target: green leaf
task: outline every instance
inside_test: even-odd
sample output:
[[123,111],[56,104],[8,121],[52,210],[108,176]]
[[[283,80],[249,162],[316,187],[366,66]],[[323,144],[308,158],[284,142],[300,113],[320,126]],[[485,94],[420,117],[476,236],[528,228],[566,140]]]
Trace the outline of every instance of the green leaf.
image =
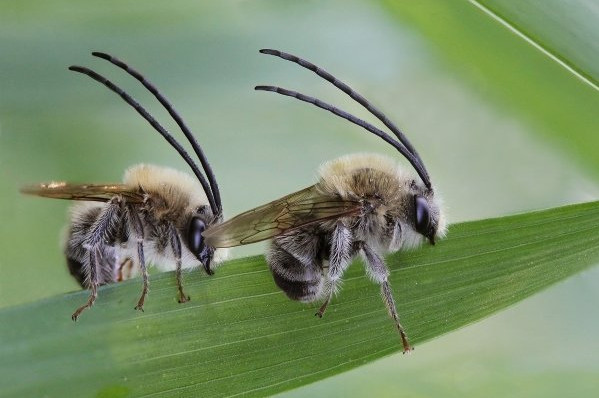
[[[315,307],[287,300],[273,283],[263,257],[250,257],[228,262],[211,278],[195,271],[185,276],[185,283],[193,301],[186,304],[177,304],[172,272],[153,276],[145,313],[134,312],[133,307],[141,288],[139,279],[103,287],[95,307],[84,313],[77,324],[70,320],[71,311],[86,300],[87,292],[78,292],[0,311],[0,380],[3,396],[203,396],[261,396],[297,387],[338,373],[402,350],[401,343],[380,299],[378,287],[369,281],[357,262],[347,272],[343,289],[323,319],[314,318]],[[403,324],[416,348],[424,342],[481,319],[581,270],[599,262],[599,201],[518,215],[452,225],[448,237],[436,246],[390,255],[387,259],[392,272],[391,279]]]

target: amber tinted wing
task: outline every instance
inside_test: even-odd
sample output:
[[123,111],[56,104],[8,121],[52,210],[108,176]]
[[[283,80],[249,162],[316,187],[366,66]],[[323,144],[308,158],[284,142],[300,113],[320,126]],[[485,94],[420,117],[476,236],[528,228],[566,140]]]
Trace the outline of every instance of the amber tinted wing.
[[21,193],[59,199],[108,202],[114,195],[122,195],[129,203],[139,203],[143,202],[144,196],[140,190],[124,184],[72,184],[64,182],[51,182],[28,186],[22,188]]
[[271,238],[294,229],[319,221],[346,216],[359,213],[362,205],[356,201],[347,201],[324,194],[314,185],[264,205],[241,214],[225,222],[210,228],[203,233],[207,244],[214,247],[232,247],[256,242]]

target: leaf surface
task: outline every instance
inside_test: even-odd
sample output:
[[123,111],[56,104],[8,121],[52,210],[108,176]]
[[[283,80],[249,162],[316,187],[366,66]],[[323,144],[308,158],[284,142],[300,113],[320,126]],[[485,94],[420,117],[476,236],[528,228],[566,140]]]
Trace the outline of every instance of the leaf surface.
[[[401,343],[380,299],[378,287],[369,281],[357,260],[347,272],[342,292],[333,301],[323,320],[314,316],[318,304],[309,306],[288,300],[275,287],[263,258],[258,256],[229,261],[211,278],[197,272],[186,274],[185,283],[193,301],[178,305],[173,273],[166,273],[153,276],[145,314],[132,310],[142,285],[138,279],[101,288],[96,306],[74,323],[70,319],[71,311],[86,299],[87,292],[78,292],[0,311],[0,381],[4,396],[194,396],[262,396],[297,387],[341,372],[401,350]],[[599,201],[512,216],[451,225],[448,237],[437,245],[391,255],[387,259],[392,272],[391,281],[403,324],[416,348],[424,342],[481,319],[599,262]]]

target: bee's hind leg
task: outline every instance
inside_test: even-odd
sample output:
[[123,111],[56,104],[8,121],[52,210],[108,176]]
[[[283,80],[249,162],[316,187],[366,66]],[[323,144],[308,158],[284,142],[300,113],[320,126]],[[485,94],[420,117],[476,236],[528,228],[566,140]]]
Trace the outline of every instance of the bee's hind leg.
[[129,218],[137,236],[137,243],[138,259],[143,280],[143,286],[142,293],[134,309],[139,310],[143,312],[143,308],[146,296],[149,290],[149,277],[145,261],[143,241],[144,241],[144,234],[143,225],[138,214],[132,206],[129,206],[128,211]]
[[326,299],[315,315],[321,318],[324,314],[332,298],[336,291],[338,282],[350,263],[352,255],[352,235],[350,230],[339,220],[331,238],[331,243],[329,264],[328,273],[329,291]]
[[404,350],[404,353],[409,353],[412,349],[410,345],[406,334],[399,320],[399,316],[388,280],[389,272],[382,258],[364,242],[359,242],[358,244],[363,253],[366,264],[366,269],[370,277],[375,281],[381,285],[381,295],[389,314],[393,320],[401,337]]
[[190,297],[184,293],[182,283],[182,274],[181,251],[181,243],[175,227],[171,224],[169,229],[170,233],[170,239],[171,247],[173,251],[175,257],[176,263],[176,279],[178,291],[179,299],[178,298],[179,303],[184,303],[190,301]]
[[76,321],[82,312],[93,305],[98,295],[97,290],[100,283],[100,263],[98,257],[100,253],[102,246],[106,244],[108,239],[115,234],[114,226],[118,224],[119,218],[122,217],[122,201],[120,197],[114,196],[107,204],[90,228],[83,243],[89,255],[89,259],[83,264],[84,270],[87,276],[86,281],[90,291],[90,295],[86,303],[75,311],[72,315],[72,320]]
[[97,297],[97,291],[99,283],[98,280],[99,271],[98,266],[97,250],[93,249],[89,249],[89,283],[90,294],[87,301],[84,305],[80,307],[73,313],[71,317],[73,321],[77,321],[81,313],[86,309],[91,307],[94,303]]

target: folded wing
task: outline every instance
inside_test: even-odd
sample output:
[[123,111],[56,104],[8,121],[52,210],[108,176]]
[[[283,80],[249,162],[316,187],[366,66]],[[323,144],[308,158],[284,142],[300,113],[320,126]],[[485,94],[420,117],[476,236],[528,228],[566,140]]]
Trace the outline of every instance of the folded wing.
[[274,201],[243,213],[225,222],[210,228],[203,233],[206,243],[213,247],[230,247],[259,242],[290,231],[294,229],[320,221],[358,214],[362,208],[360,202],[344,200],[320,192],[316,184]]
[[139,188],[132,187],[124,184],[74,184],[63,182],[52,182],[22,187],[21,192],[25,194],[51,198],[73,200],[106,202],[116,195],[120,195],[130,203],[142,203],[144,199],[144,195]]

